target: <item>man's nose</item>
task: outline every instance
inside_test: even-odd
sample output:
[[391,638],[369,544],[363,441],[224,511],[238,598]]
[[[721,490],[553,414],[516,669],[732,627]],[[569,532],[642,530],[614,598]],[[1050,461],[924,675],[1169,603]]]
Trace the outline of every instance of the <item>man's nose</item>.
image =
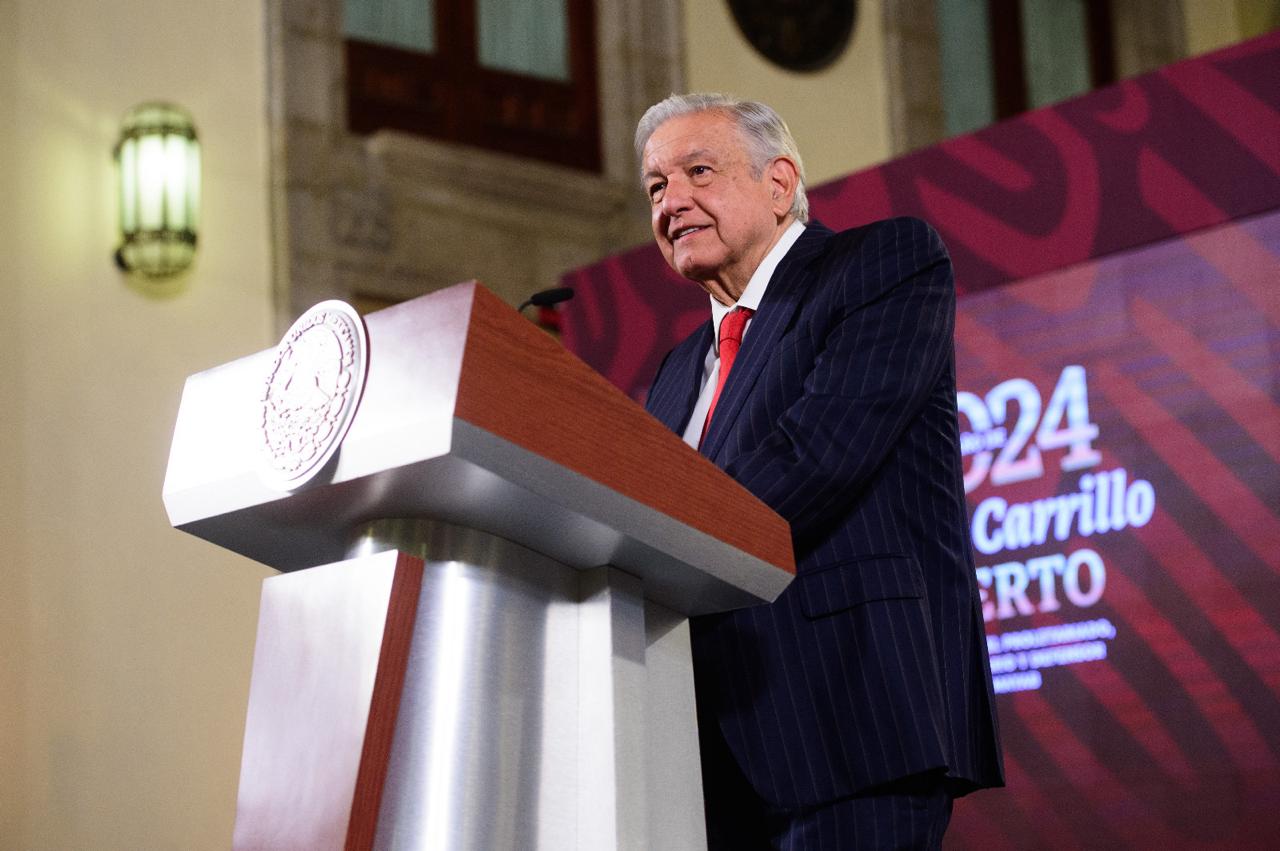
[[661,204],[662,211],[665,215],[670,216],[686,211],[692,207],[690,187],[683,181],[676,181],[672,180],[664,189]]

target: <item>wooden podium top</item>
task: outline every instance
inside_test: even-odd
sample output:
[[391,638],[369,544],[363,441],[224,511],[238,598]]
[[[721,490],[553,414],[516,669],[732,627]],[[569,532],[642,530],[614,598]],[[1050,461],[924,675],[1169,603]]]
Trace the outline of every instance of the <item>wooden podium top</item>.
[[263,387],[275,352],[267,350],[190,377],[183,393],[163,495],[173,525],[284,571],[341,560],[354,530],[367,520],[423,516],[477,528],[515,541],[577,568],[611,564],[644,578],[648,596],[690,615],[774,599],[795,572],[787,523],[595,372],[483,287],[471,281],[366,316],[370,370],[362,399],[334,461],[312,482],[289,494],[267,483],[261,432]]

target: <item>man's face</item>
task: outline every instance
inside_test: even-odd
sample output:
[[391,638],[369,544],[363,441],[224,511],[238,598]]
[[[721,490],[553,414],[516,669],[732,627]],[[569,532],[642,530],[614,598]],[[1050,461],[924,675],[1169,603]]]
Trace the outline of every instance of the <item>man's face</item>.
[[665,122],[656,129],[644,146],[642,166],[644,188],[650,199],[654,237],[670,266],[682,275],[696,281],[723,304],[735,302],[780,233],[791,198],[779,199],[779,189],[768,166],[756,177],[736,121],[723,113],[711,111],[678,116]]

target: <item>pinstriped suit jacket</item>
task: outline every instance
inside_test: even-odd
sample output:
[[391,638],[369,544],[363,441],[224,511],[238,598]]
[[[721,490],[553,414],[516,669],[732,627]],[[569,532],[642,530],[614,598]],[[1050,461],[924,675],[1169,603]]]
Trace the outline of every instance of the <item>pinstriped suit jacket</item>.
[[[1001,755],[963,492],[957,429],[953,333],[955,296],[950,260],[936,232],[922,221],[902,217],[837,234],[818,224],[810,225],[777,267],[735,363],[700,451],[791,522],[798,577],[775,603],[697,619],[693,625],[695,673],[703,712],[717,718],[729,748],[760,796],[778,806],[795,807],[821,803],[914,773],[944,767],[957,793],[1004,783]],[[668,354],[648,395],[647,409],[679,434],[694,407],[712,331],[709,322]]]

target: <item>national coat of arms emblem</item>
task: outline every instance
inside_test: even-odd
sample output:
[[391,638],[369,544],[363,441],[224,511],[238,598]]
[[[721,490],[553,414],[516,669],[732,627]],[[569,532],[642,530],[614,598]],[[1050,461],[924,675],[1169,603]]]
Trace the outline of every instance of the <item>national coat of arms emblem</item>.
[[353,419],[363,391],[368,367],[368,340],[364,322],[354,308],[342,301],[330,300],[314,305],[295,321],[279,343],[263,387],[261,431],[266,461],[263,477],[275,488],[293,491],[303,486],[324,468],[337,451]]

